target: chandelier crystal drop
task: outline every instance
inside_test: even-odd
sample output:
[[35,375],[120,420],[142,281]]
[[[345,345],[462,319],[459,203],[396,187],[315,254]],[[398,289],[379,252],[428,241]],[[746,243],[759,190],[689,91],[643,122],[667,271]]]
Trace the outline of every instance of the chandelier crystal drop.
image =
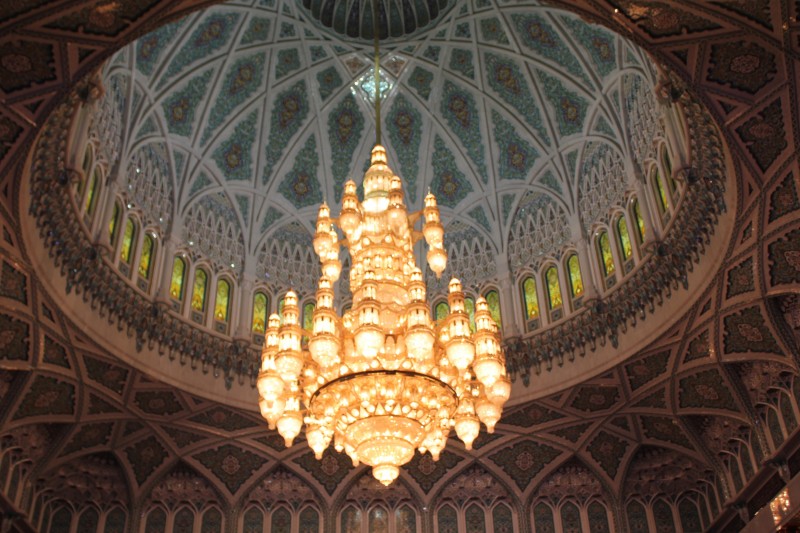
[[[290,290],[285,297],[282,318],[274,314],[270,317],[263,347],[261,370],[257,381],[261,412],[272,430],[276,427],[289,447],[305,423],[307,440],[318,460],[332,441],[336,450],[346,452],[355,464],[369,464],[376,479],[388,486],[399,475],[399,467],[409,462],[416,451],[429,452],[437,461],[452,428],[470,450],[483,422],[491,434],[511,391],[497,326],[483,297],[477,300],[473,326],[466,309],[461,283],[456,278],[449,282],[449,315],[437,323],[432,320],[422,271],[416,266],[413,250],[415,242],[423,237],[428,244],[427,263],[438,278],[447,265],[443,230],[435,197],[427,194],[422,212],[408,214],[400,179],[388,167],[385,149],[379,144],[372,149],[371,164],[363,180],[364,200],[359,201],[355,182],[346,182],[339,219],[332,218],[328,205],[320,205],[313,244],[322,264],[311,331],[301,330],[297,294]],[[347,247],[351,258],[350,281],[353,306],[340,317],[335,311],[333,284],[341,275],[340,247]],[[420,216],[423,220],[421,232],[414,228]]]

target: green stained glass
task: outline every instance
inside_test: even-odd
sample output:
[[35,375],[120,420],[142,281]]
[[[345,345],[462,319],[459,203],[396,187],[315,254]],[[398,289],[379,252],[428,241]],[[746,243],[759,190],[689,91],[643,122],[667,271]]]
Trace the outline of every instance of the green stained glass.
[[207,284],[207,275],[205,271],[199,268],[195,273],[194,284],[192,294],[191,306],[194,311],[201,312],[205,311],[205,304]]
[[417,529],[416,524],[416,512],[408,505],[404,505],[403,507],[395,511],[395,533],[416,533]]
[[280,318],[281,324],[283,323],[283,312],[285,301],[285,297],[281,297],[278,302],[277,311]]
[[495,290],[490,290],[492,291],[487,292],[485,296],[487,303],[489,311],[493,319],[497,325],[499,329],[502,329],[502,324],[499,293]]
[[562,304],[562,297],[556,266],[552,266],[545,271],[545,278],[547,286],[548,297],[548,301],[550,309],[558,309]]
[[177,301],[181,301],[183,298],[183,291],[186,267],[185,261],[180,257],[176,256],[174,259],[171,279],[170,284],[170,296]]
[[523,294],[527,318],[529,320],[539,318],[539,306],[535,279],[529,276],[523,283]]
[[620,246],[624,260],[626,261],[632,257],[633,253],[632,245],[625,218],[623,215],[617,222],[617,227]]
[[286,508],[282,507],[273,512],[271,519],[271,525],[270,529],[271,533],[291,533],[291,514]]
[[315,308],[315,304],[311,302],[304,304],[303,309],[303,321],[302,319],[303,329],[311,331],[313,327],[313,315]]
[[121,209],[118,203],[115,203],[111,219],[110,219],[108,228],[109,234],[109,240],[112,246],[116,243],[118,226],[119,226],[119,221]]
[[644,242],[646,231],[645,225],[643,217],[641,213],[641,209],[638,200],[634,200],[632,209],[636,222],[636,226],[638,234],[638,239],[640,244]]
[[129,218],[126,223],[120,253],[120,258],[124,263],[129,264],[132,258],[132,250],[133,244],[136,234],[136,226],[134,221]]
[[155,248],[155,241],[152,235],[146,233],[143,241],[142,252],[140,258],[138,270],[140,277],[145,279],[149,279],[151,271],[151,266]]
[[578,255],[573,253],[567,260],[567,267],[569,279],[571,294],[573,298],[580,297],[584,291]]
[[100,180],[100,171],[96,168],[92,175],[91,183],[86,197],[84,209],[87,215],[91,216],[94,212]]
[[656,189],[656,191],[659,201],[659,207],[663,213],[669,209],[669,203],[666,189],[664,188],[662,180],[659,172],[657,167],[655,166],[652,174],[653,178],[653,184]]
[[598,238],[598,244],[601,260],[601,264],[605,277],[612,275],[615,271],[615,266],[613,256],[611,250],[608,234],[606,231],[603,231]]
[[214,311],[215,320],[222,322],[227,322],[228,318],[230,298],[230,283],[226,280],[220,278],[217,283]]
[[266,325],[268,317],[268,299],[265,293],[258,292],[254,295],[253,304],[252,332],[264,334],[266,330]]
[[436,303],[434,315],[435,315],[435,320],[438,322],[444,319],[448,316],[449,312],[449,305],[445,302]]
[[474,298],[470,297],[465,297],[465,310],[469,317],[470,329],[474,334],[475,330],[475,302]]

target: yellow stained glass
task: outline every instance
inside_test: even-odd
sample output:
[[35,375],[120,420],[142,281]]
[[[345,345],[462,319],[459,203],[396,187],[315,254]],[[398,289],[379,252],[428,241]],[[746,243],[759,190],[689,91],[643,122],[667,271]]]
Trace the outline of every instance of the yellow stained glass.
[[256,333],[264,334],[266,330],[266,326],[268,315],[268,300],[267,295],[261,292],[257,292],[254,296],[253,305],[252,331]]
[[562,304],[562,297],[557,270],[555,266],[552,266],[545,271],[545,279],[547,284],[547,288],[549,304],[550,309],[558,309]]
[[436,303],[434,315],[437,322],[442,320],[448,316],[449,312],[449,305],[445,302],[441,302],[437,304]]
[[657,167],[654,167],[653,176],[653,183],[656,189],[657,194],[659,201],[659,206],[662,212],[668,211],[669,207],[669,203],[666,189],[664,188],[659,171],[658,171]]
[[526,310],[527,320],[539,318],[539,306],[535,279],[529,276],[523,283],[523,293]]
[[567,267],[569,279],[571,294],[573,298],[580,297],[584,291],[578,255],[573,253],[567,260]]
[[632,245],[628,229],[626,220],[623,215],[617,222],[617,226],[619,241],[624,261],[626,261],[631,258],[633,254]]
[[475,302],[474,298],[470,297],[465,297],[465,310],[469,317],[470,329],[474,334],[475,330]]
[[201,312],[205,311],[205,303],[208,277],[205,271],[199,268],[195,273],[195,276],[192,294],[191,306],[194,311]]
[[138,272],[141,277],[145,279],[149,279],[151,268],[152,258],[154,253],[155,243],[153,236],[149,234],[145,234],[139,263]]
[[120,251],[120,258],[124,263],[129,264],[132,258],[132,251],[133,243],[136,233],[136,226],[134,221],[129,218],[126,223],[125,230],[124,229],[123,239]]
[[177,301],[181,301],[183,298],[183,293],[186,265],[185,261],[180,257],[176,256],[174,259],[170,287],[170,296]]
[[598,239],[598,244],[601,260],[601,264],[605,277],[612,275],[615,271],[615,266],[613,256],[611,250],[609,238],[607,232],[603,230]]
[[108,229],[109,233],[109,240],[112,246],[116,243],[117,233],[121,209],[118,203],[115,203],[110,221]]
[[95,207],[96,203],[96,199],[100,181],[100,174],[99,169],[95,169],[94,174],[93,172],[91,183],[86,197],[84,209],[86,214],[90,216],[93,214]]
[[222,322],[227,322],[228,318],[230,298],[230,283],[224,279],[220,279],[217,283],[214,310],[214,314],[215,320]]
[[633,213],[636,220],[636,226],[638,231],[638,235],[639,243],[643,243],[646,234],[646,230],[644,221],[643,217],[641,213],[641,209],[638,200],[634,200],[633,205]]
[[493,319],[499,328],[502,329],[501,308],[500,310],[499,294],[497,290],[492,290],[487,292],[485,296],[489,310]]

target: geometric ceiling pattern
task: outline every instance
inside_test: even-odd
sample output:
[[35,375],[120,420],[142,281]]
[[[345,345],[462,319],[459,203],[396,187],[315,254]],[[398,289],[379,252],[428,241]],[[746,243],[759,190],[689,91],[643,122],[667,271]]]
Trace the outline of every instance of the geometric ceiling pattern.
[[[544,495],[577,468],[589,471],[602,489],[624,499],[655,494],[647,491],[705,491],[713,530],[737,530],[774,496],[788,477],[798,473],[797,394],[799,305],[794,295],[800,289],[800,167],[797,164],[799,49],[797,4],[710,2],[701,6],[687,2],[571,2],[568,8],[630,37],[683,80],[686,86],[713,114],[731,150],[731,165],[738,170],[736,220],[723,264],[712,283],[664,336],[652,340],[648,347],[609,371],[567,391],[507,411],[494,436],[485,436],[471,455],[454,442],[441,459],[447,467],[414,463],[400,476],[421,509],[441,494],[441,488],[478,462],[525,505]],[[5,442],[14,442],[32,465],[23,478],[27,483],[43,479],[52,492],[72,495],[59,482],[71,469],[110,472],[102,494],[88,485],[80,492],[98,500],[116,493],[120,500],[140,502],[172,474],[206,482],[211,497],[230,507],[280,467],[310,486],[314,497],[325,509],[354,486],[361,470],[356,472],[335,457],[321,463],[303,460],[304,446],[284,450],[251,412],[239,411],[178,391],[134,370],[88,340],[40,287],[21,231],[18,191],[24,174],[20,171],[35,133],[56,104],[85,76],[134,38],[200,6],[193,2],[119,2],[104,10],[96,2],[72,2],[68,7],[30,1],[23,7],[10,2],[0,7],[0,425]],[[240,129],[246,129],[250,115],[243,103],[238,118],[219,119],[202,144],[205,128],[215,123],[209,116],[186,130],[176,121],[171,128],[163,112],[179,110],[181,95],[191,95],[192,76],[181,76],[179,68],[163,85],[173,98],[152,100],[153,127],[176,144],[170,145],[170,159],[179,149],[187,154],[186,177],[195,150],[218,149]],[[478,74],[486,72],[485,62],[472,79],[456,67],[451,68],[451,51],[475,51],[471,46],[454,45],[460,13],[451,10],[445,17],[450,44],[443,44],[438,61],[425,62],[441,90],[493,91]],[[462,214],[475,205],[484,206],[488,218],[503,212],[481,203],[477,191],[488,183],[494,159],[485,158],[487,181],[482,181],[480,158],[473,157],[458,130],[439,117],[443,149],[462,155],[461,162],[479,176],[468,184],[476,189],[453,206],[454,213]],[[543,155],[545,146],[568,146],[570,133],[554,121],[546,133],[534,136]],[[287,140],[286,153],[300,153],[311,134],[326,130],[327,120]],[[524,115],[498,97],[496,111],[516,128],[525,128]],[[369,108],[358,93],[352,98],[363,119],[363,143],[369,144]],[[208,65],[217,90],[224,85],[229,65]],[[477,3],[469,5],[470,36],[482,35]],[[589,86],[577,72],[561,83],[579,95]],[[510,16],[500,24],[510,42],[524,50]],[[292,13],[278,15],[269,37],[279,39],[283,19],[298,30]],[[331,111],[353,93],[343,88],[325,99]],[[326,60],[336,67],[343,87],[355,78],[348,78],[337,53]],[[323,101],[317,85],[307,84],[306,96],[315,106]],[[256,121],[273,112],[265,94],[256,110]],[[543,116],[553,117],[545,95],[534,100]],[[265,206],[266,196],[250,198],[249,222],[257,220],[256,198]],[[261,162],[267,159],[266,142],[252,149]],[[406,94],[410,110],[420,94],[412,86]],[[300,71],[312,67],[311,56],[298,57]],[[273,76],[277,65],[293,65],[292,58],[265,66]],[[481,118],[481,132],[488,131],[491,112]],[[134,61],[132,53],[121,57],[120,69]],[[280,194],[280,169],[270,187]],[[407,54],[420,63],[422,46]],[[545,91],[545,78],[536,75],[537,90]],[[576,36],[569,36],[570,49],[579,50]],[[418,170],[419,195],[426,183]],[[291,71],[281,78],[290,89]],[[626,520],[620,506],[614,520]],[[170,52],[173,61],[182,55],[178,49]],[[335,167],[330,153],[325,169]],[[335,190],[318,193],[334,199]],[[549,25],[563,24],[545,15]],[[240,21],[240,39],[248,28]],[[589,53],[575,55],[591,62]]]
[[[371,45],[320,30],[294,2],[229,2],[173,22],[135,41],[110,58],[102,74],[106,100],[100,110],[125,127],[103,143],[111,144],[129,184],[136,183],[145,150],[165,169],[162,177],[175,202],[144,206],[151,221],[188,241],[200,242],[190,221],[201,211],[211,211],[226,220],[234,236],[242,235],[242,257],[211,257],[255,272],[255,257],[263,244],[294,222],[312,234],[317,205],[324,199],[338,203],[348,177],[360,182],[375,137]],[[445,210],[448,223],[460,222],[493,244],[497,253],[505,253],[517,209],[533,211],[552,204],[569,223],[566,237],[580,238],[597,217],[621,199],[600,194],[583,183],[602,160],[634,160],[633,148],[625,131],[648,126],[630,123],[627,108],[637,105],[637,89],[655,86],[655,72],[646,53],[618,35],[568,13],[529,2],[502,5],[461,1],[428,30],[382,45],[383,138],[393,168],[405,181],[410,209],[419,209],[426,190],[432,190]],[[587,193],[598,205],[585,209]],[[615,179],[630,175],[621,169]]]

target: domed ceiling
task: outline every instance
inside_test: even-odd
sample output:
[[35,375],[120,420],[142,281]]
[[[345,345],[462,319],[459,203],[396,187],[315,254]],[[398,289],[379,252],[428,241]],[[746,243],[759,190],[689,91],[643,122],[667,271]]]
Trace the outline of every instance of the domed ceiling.
[[[281,281],[304,286],[303,274],[281,271],[267,259],[266,242],[308,242],[319,202],[338,203],[345,179],[360,181],[375,137],[370,42],[342,37],[307,18],[320,7],[265,0],[226,3],[160,28],[117,53],[106,65],[104,113],[125,127],[110,144],[120,157],[130,193],[155,225],[170,229],[220,265],[261,275],[295,277]],[[544,255],[577,238],[612,205],[621,201],[636,153],[624,132],[634,127],[651,136],[658,120],[633,125],[633,108],[652,105],[653,68],[644,54],[619,36],[564,12],[528,2],[502,5],[477,0],[457,3],[430,29],[381,46],[384,139],[394,171],[403,177],[410,206],[418,209],[425,192],[431,189],[444,209],[445,221],[460,237],[480,237],[500,256]],[[530,242],[508,246],[512,227],[545,212],[538,235],[526,237]],[[615,169],[613,183],[596,178],[600,165]],[[225,228],[216,232],[206,229],[215,225]]]

